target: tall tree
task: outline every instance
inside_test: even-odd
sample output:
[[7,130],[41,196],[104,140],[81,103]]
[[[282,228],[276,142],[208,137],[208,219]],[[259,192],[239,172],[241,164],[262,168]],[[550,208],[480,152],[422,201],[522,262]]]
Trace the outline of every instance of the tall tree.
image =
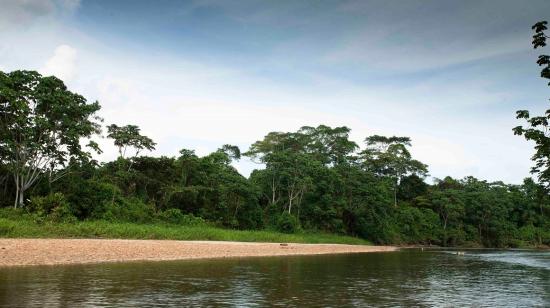
[[305,151],[310,154],[314,155],[317,160],[326,165],[336,165],[349,162],[349,155],[358,149],[358,145],[354,142],[349,140],[349,134],[351,130],[346,126],[332,128],[325,125],[320,125],[316,127],[303,126],[298,132],[303,138]]
[[[292,133],[287,133],[271,132],[262,140],[255,142],[245,154],[245,155],[266,165],[266,170],[255,174],[255,179],[267,182],[269,187],[269,193],[263,195],[270,195],[269,204],[272,205],[284,199],[283,208],[291,214],[293,207],[298,207],[298,211],[305,192],[312,186],[312,173],[324,163],[330,163],[330,154],[320,141],[319,133],[316,129],[308,127],[303,127],[298,132]],[[330,130],[330,128],[325,126],[320,126],[321,129]],[[323,148],[322,152],[319,148]]]
[[[119,157],[124,159],[128,148],[132,148],[136,151],[134,157],[137,157],[141,151],[145,149],[151,151],[155,149],[156,143],[150,138],[146,136],[140,134],[140,128],[135,125],[128,125],[120,127],[115,124],[112,124],[107,127],[108,133],[107,137],[113,139],[115,144],[118,148],[119,153]],[[128,170],[130,170],[132,165],[132,161],[131,160],[129,165]]]
[[283,188],[283,170],[285,167],[283,157],[280,153],[298,152],[303,151],[303,146],[299,141],[301,139],[298,134],[292,133],[271,132],[262,139],[255,142],[244,155],[251,158],[254,162],[267,165],[265,169],[254,173],[254,181],[261,181],[260,186],[268,186],[266,195],[269,205],[275,205],[284,197]]
[[430,199],[431,209],[439,215],[443,230],[443,237],[442,242],[445,247],[448,243],[448,231],[449,227],[461,218],[464,213],[464,205],[461,198],[461,191],[453,189],[446,189],[442,190],[434,190],[430,195]]
[[[524,119],[528,123],[528,127],[518,126],[513,129],[515,135],[523,135],[528,140],[535,142],[535,153],[532,158],[536,165],[531,169],[532,173],[538,174],[538,180],[550,189],[550,128],[549,124],[550,116],[550,109],[547,109],[544,115],[538,116],[531,116],[528,110],[520,110],[516,112],[518,119]],[[531,27],[535,32],[532,43],[534,48],[542,47],[546,47],[546,39],[549,38],[544,31],[547,30],[547,21],[540,21]],[[540,55],[537,60],[537,64],[543,67],[540,74],[542,78],[550,79],[550,55]],[[550,82],[547,84],[550,86]]]
[[[15,181],[15,207],[23,205],[25,193],[41,176],[63,167],[71,160],[89,158],[89,153],[82,148],[80,139],[89,137],[100,132],[99,118],[94,114],[101,108],[97,102],[89,104],[83,96],[70,92],[62,81],[55,77],[44,77],[33,71],[15,71],[10,73],[0,72],[0,160],[7,166]],[[88,144],[95,150],[100,150],[94,142]]]
[[394,205],[397,206],[397,190],[401,180],[404,176],[413,174],[424,177],[427,173],[427,165],[424,164],[417,160],[413,159],[407,147],[411,146],[411,140],[407,137],[395,137],[397,136],[388,137],[377,135],[373,135],[365,139],[367,147],[362,153],[366,169],[380,176],[386,176],[392,179],[394,195]]

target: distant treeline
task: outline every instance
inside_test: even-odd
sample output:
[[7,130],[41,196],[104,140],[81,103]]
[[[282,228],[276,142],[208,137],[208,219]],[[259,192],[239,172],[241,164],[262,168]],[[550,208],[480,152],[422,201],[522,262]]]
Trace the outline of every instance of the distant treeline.
[[[348,127],[305,127],[294,133],[270,133],[264,139],[253,144],[245,155],[264,164],[266,168],[253,171],[249,179],[242,176],[231,165],[232,160],[239,159],[241,154],[236,146],[225,146],[210,155],[199,157],[191,150],[181,150],[179,157],[121,157],[113,162],[98,164],[92,160],[72,162],[66,168],[54,170],[60,177],[52,182],[46,174],[28,191],[23,208],[37,216],[56,221],[91,220],[95,219],[144,223],[159,220],[175,223],[188,223],[190,219],[202,219],[228,228],[247,229],[275,229],[285,232],[297,232],[300,228],[361,237],[377,243],[394,244],[431,244],[449,246],[457,245],[507,247],[550,244],[550,199],[544,188],[527,178],[522,185],[507,185],[500,182],[490,183],[470,177],[458,180],[448,177],[431,185],[424,183],[426,166],[412,159],[407,149],[409,142],[408,138],[367,137],[367,146],[362,150],[348,138]],[[0,177],[3,181],[0,196],[2,206],[13,206],[15,187],[7,166],[0,166]]]

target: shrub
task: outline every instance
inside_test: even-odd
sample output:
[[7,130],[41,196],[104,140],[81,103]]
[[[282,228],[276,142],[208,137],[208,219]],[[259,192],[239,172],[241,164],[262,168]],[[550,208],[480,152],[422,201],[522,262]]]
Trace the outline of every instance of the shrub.
[[164,211],[157,213],[156,217],[163,222],[174,224],[187,225],[193,226],[196,225],[201,225],[206,223],[204,219],[200,217],[197,217],[192,214],[183,214],[180,209],[168,209]]
[[66,189],[69,191],[66,196],[71,206],[71,210],[78,219],[83,220],[91,218],[100,218],[104,215],[106,210],[105,205],[110,203],[117,202],[122,198],[122,195],[119,188],[113,184],[107,182],[96,180],[85,180],[78,183],[70,184],[71,187]]
[[523,246],[527,246],[548,245],[550,242],[550,233],[547,228],[541,227],[536,227],[531,224],[531,225],[524,226],[518,229],[516,233],[516,238],[527,244]]
[[254,203],[249,202],[242,207],[237,214],[236,218],[236,222],[232,223],[240,229],[259,229],[263,227],[263,216],[262,209]]
[[77,219],[72,213],[69,207],[67,206],[62,206],[60,207],[56,207],[52,210],[48,216],[48,219],[55,222],[62,222],[73,223],[77,221]]
[[173,209],[168,209],[164,211],[161,211],[156,214],[157,219],[162,220],[160,221],[165,222],[175,224],[179,224],[183,219],[184,214],[180,211],[182,210],[171,208]]
[[289,213],[285,212],[281,215],[280,215],[277,221],[277,230],[284,233],[294,233],[298,231],[299,229],[299,223],[298,219]]
[[44,196],[38,196],[32,197],[30,203],[26,207],[28,212],[35,215],[39,220],[43,220],[45,218],[57,222],[72,222],[76,220],[70,209],[70,207],[63,194],[59,193],[54,193]]
[[101,218],[110,221],[115,222],[120,221],[140,223],[150,222],[153,217],[154,210],[152,206],[144,203],[144,202],[137,198],[121,198],[115,202],[111,202],[104,204],[104,212]]
[[438,215],[430,209],[421,209],[405,205],[402,205],[395,210],[395,218],[393,218],[395,227],[404,243],[413,243],[432,244],[438,242],[440,230],[439,226],[440,224]]

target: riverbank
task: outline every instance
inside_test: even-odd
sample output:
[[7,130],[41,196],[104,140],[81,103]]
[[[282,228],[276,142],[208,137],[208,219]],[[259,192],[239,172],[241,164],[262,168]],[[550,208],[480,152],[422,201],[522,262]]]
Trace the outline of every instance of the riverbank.
[[89,221],[79,221],[68,223],[64,222],[36,221],[28,215],[22,216],[8,216],[2,217],[0,214],[0,238],[63,238],[122,239],[140,239],[202,241],[226,241],[249,242],[277,242],[310,243],[348,244],[361,245],[371,245],[368,241],[359,238],[326,233],[301,231],[294,234],[289,234],[266,230],[240,230],[226,229],[202,223],[190,225],[159,223],[148,223],[144,224],[106,221],[101,220]]
[[379,252],[394,251],[398,248],[391,246],[381,246],[330,244],[263,243],[208,241],[141,240],[103,239],[0,239],[0,266],[49,265],[96,263],[111,262],[182,260],[217,258],[304,255]]

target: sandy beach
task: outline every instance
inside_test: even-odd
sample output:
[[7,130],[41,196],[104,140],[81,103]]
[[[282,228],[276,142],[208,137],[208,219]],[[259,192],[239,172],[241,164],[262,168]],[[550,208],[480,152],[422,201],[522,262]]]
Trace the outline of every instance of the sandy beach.
[[140,240],[98,239],[0,239],[0,266],[49,265],[136,261],[153,261],[240,257],[330,254],[351,253],[380,252],[395,251],[397,247],[387,246],[347,245],[339,244],[305,244],[283,243],[256,243],[212,241]]

